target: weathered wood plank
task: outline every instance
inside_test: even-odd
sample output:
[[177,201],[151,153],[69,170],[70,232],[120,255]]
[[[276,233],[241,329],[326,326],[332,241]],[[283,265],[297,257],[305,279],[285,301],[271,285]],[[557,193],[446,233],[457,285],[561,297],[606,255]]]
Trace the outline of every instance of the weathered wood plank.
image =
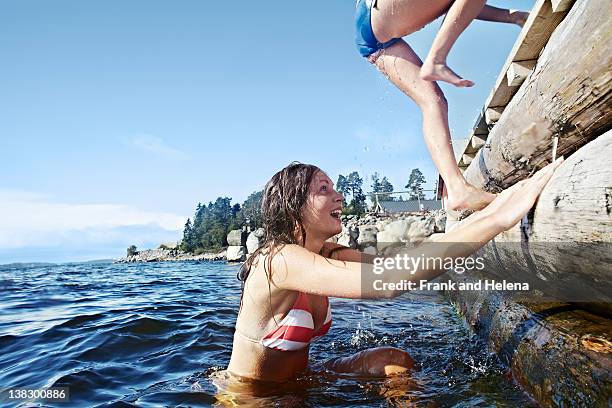
[[470,143],[473,149],[479,150],[481,147],[485,145],[486,141],[486,137],[484,137],[477,135],[473,135],[470,140]]
[[485,118],[486,122],[488,125],[492,125],[499,121],[503,112],[504,108],[505,107],[491,107],[486,109],[485,114]]
[[527,21],[524,26],[511,51],[490,94],[485,103],[485,107],[505,106],[511,99],[516,90],[515,88],[508,86],[506,79],[506,73],[512,62],[537,59],[541,51],[547,42],[553,32],[566,15],[566,12],[553,13],[551,3],[547,0],[538,0],[534,6]]
[[531,73],[537,61],[535,60],[530,60],[526,61],[520,61],[511,63],[508,69],[507,74],[507,84],[512,87],[521,85],[524,81]]
[[474,136],[474,132],[472,131],[468,137],[468,141],[465,148],[464,149],[463,153],[464,155],[467,154],[475,155],[476,152],[477,154],[478,149],[473,147],[471,143],[471,141]]
[[[592,139],[610,129],[612,121],[612,105],[610,101],[612,89],[612,3],[608,0],[590,0],[575,3],[570,12],[554,33],[539,59],[534,71],[520,88],[489,135],[487,143],[491,148],[481,149],[464,174],[468,181],[478,187],[493,190],[504,188],[524,178],[550,158],[554,135],[559,137],[557,155],[567,155]],[[525,126],[536,121],[540,122],[525,132]]]
[[462,159],[463,163],[469,166],[469,165],[472,161],[475,155],[476,154],[470,153],[464,153]]
[[489,131],[489,128],[484,117],[484,113],[481,113],[478,117],[475,125],[473,131],[475,135],[488,135]]

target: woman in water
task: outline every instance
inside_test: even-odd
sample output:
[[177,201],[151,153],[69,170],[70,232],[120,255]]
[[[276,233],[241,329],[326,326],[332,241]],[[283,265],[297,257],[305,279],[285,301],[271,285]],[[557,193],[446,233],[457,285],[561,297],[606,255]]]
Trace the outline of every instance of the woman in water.
[[[477,210],[485,206],[495,198],[493,194],[476,189],[465,180],[455,161],[448,122],[448,105],[443,93],[435,81],[444,81],[459,87],[473,87],[473,82],[460,77],[447,66],[446,60],[451,48],[459,36],[474,18],[483,20],[516,24],[523,27],[529,13],[496,8],[486,5],[484,0],[358,0],[356,12],[356,42],[360,54],[373,64],[398,88],[416,102],[422,112],[424,138],[435,165],[444,181],[448,194],[447,209],[454,210],[470,209]],[[424,63],[402,38],[420,29],[445,13],[445,18]]]
[[[262,244],[243,265],[239,274],[243,287],[230,362],[225,374],[227,378],[223,385],[216,381],[223,394],[277,390],[282,383],[288,382],[307,370],[309,357],[309,343],[327,333],[332,323],[329,297],[354,298],[391,298],[403,293],[398,290],[378,290],[372,285],[364,284],[364,277],[372,276],[374,257],[326,240],[343,231],[340,218],[344,196],[334,190],[332,181],[324,172],[312,165],[292,163],[274,175],[265,187],[262,200],[262,217],[265,234]],[[558,160],[539,171],[532,178],[520,182],[501,193],[483,210],[473,214],[434,244],[425,244],[408,251],[407,255],[457,258],[469,256],[498,234],[512,227],[527,213],[562,160]],[[385,376],[405,372],[413,366],[413,360],[406,351],[392,347],[377,347],[348,356],[335,358],[321,364],[319,368],[327,371],[365,376]],[[385,279],[389,282],[430,280],[445,271],[421,269],[415,272],[391,267],[385,269]]]

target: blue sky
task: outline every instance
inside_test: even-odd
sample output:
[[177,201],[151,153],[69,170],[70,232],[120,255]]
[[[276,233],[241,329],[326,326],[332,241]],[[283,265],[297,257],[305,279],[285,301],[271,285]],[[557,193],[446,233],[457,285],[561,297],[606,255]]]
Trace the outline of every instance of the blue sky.
[[[353,43],[353,0],[301,2],[287,1],[254,2],[168,1],[3,0],[0,4],[0,172],[0,263],[18,261],[68,261],[121,256],[129,244],[148,247],[180,238],[182,226],[197,204],[227,195],[240,203],[252,192],[261,188],[274,172],[293,160],[317,164],[333,178],[357,169],[366,179],[375,171],[388,177],[397,190],[405,185],[412,167],[422,169],[431,188],[437,175],[422,139],[420,114],[416,106],[359,56]],[[517,26],[475,21],[462,36],[450,55],[449,65],[477,84],[473,89],[458,89],[442,85],[450,105],[450,123],[454,138],[465,138],[518,34]],[[441,22],[436,22],[405,39],[424,58]],[[534,1],[493,1],[494,6],[530,9]]]

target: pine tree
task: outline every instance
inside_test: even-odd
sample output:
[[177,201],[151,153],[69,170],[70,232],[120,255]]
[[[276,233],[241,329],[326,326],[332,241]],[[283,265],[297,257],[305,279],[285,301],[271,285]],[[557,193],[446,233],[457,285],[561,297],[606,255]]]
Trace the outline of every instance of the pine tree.
[[[394,189],[393,185],[389,181],[385,175],[381,180],[379,173],[375,172],[372,176],[372,180],[373,182],[371,186],[374,193],[393,193]],[[389,194],[371,194],[370,198],[374,204],[377,201],[375,196],[378,196],[378,201],[392,201],[395,199]]]
[[193,240],[194,236],[193,226],[192,228],[191,220],[188,218],[185,224],[183,234],[183,238],[180,245],[180,249],[185,252],[191,252],[195,249]]
[[263,195],[263,191],[258,191],[249,195],[242,205],[239,213],[237,216],[246,222],[247,218],[249,220],[249,224],[252,229],[256,229],[262,226],[261,209],[261,204]]
[[336,183],[336,190],[343,195],[343,206],[346,211],[347,203],[347,197],[349,194],[348,181],[346,177],[340,174]]
[[420,199],[422,200],[425,198],[422,185],[425,183],[425,179],[421,171],[417,167],[411,171],[408,183],[405,187],[409,190],[410,198],[412,200]]
[[[386,192],[391,193],[395,190],[394,189],[393,185],[389,182],[386,176],[381,180],[380,185],[380,191],[382,192]],[[393,201],[393,197],[389,194],[387,194],[379,196],[379,200],[384,201]]]
[[352,199],[351,199],[347,213],[352,214],[360,215],[366,212],[366,197],[364,193],[362,188],[363,184],[363,179],[359,176],[358,172],[354,171],[348,175],[347,180],[347,187],[348,191],[350,191]]

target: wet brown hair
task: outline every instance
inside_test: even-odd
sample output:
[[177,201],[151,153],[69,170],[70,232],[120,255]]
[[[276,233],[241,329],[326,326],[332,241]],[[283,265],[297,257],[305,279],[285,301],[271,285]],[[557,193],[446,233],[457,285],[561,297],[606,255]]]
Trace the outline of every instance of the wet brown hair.
[[267,276],[269,290],[272,277],[271,265],[273,257],[287,244],[293,244],[304,246],[306,241],[306,232],[303,225],[301,212],[308,199],[309,188],[315,174],[320,170],[317,166],[296,162],[292,162],[273,176],[267,183],[263,192],[261,208],[262,221],[264,232],[263,240],[258,249],[251,254],[238,272],[237,277],[242,283],[242,293],[240,303],[241,309],[245,283],[255,260],[261,255],[267,256],[267,261],[264,265],[264,270]]

